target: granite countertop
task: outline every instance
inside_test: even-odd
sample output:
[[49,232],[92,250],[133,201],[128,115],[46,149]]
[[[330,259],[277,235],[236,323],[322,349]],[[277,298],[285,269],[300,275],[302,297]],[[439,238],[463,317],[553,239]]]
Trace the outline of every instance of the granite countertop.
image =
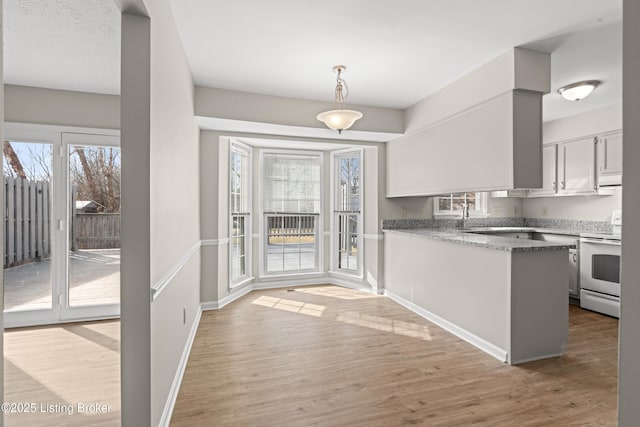
[[[472,231],[498,231],[495,227],[484,227],[464,230],[456,229],[384,229],[384,233],[399,233],[418,237],[486,248],[512,252],[542,251],[551,250],[573,249],[577,246],[573,244],[547,242],[538,240],[519,239],[485,234],[477,234]],[[499,231],[509,232],[542,232],[552,234],[570,234],[565,230],[551,230],[526,227],[499,227]]]
[[470,227],[458,231],[467,232],[478,232],[507,233],[538,233],[563,235],[579,237],[584,231],[569,229],[558,229],[539,227]]

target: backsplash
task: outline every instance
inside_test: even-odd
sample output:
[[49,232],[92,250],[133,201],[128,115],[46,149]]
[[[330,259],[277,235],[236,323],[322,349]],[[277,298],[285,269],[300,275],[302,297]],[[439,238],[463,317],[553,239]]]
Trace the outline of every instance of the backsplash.
[[581,232],[604,233],[611,233],[612,227],[610,223],[605,221],[595,221],[533,218],[509,217],[501,218],[478,218],[452,219],[399,219],[383,220],[382,225],[383,229],[420,229],[425,228],[448,229],[455,229],[481,227],[528,227],[558,229],[569,230]]

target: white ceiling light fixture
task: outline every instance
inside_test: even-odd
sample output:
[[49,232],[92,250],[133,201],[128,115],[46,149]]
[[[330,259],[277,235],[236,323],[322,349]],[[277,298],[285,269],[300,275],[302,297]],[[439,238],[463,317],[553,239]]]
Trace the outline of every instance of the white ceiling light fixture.
[[346,70],[346,67],[342,65],[333,66],[333,71],[337,73],[335,93],[335,101],[337,104],[338,109],[322,112],[315,117],[320,121],[324,122],[327,127],[336,130],[341,134],[343,130],[348,129],[359,119],[363,117],[362,113],[358,111],[344,109],[344,102],[348,95],[348,87],[340,75]]
[[564,98],[570,101],[579,101],[585,98],[591,94],[601,83],[600,81],[596,80],[586,80],[563,86],[558,91]]

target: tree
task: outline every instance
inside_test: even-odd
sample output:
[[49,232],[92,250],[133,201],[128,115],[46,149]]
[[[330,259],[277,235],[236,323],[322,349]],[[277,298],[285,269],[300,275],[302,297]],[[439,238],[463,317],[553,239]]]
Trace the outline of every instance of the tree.
[[120,209],[120,178],[121,174],[120,155],[120,149],[116,147],[105,147],[73,146],[70,155],[70,180],[76,194],[76,200],[87,200],[96,203],[98,212],[107,213],[118,213]]
[[3,148],[3,152],[5,160],[9,165],[11,169],[17,177],[27,178],[22,164],[20,160],[13,147],[9,141],[4,141]]

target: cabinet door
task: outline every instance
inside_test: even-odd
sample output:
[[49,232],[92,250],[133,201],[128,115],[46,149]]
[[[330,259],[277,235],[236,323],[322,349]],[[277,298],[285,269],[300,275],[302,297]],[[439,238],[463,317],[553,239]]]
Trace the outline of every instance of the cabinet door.
[[622,133],[617,133],[608,135],[598,138],[598,176],[600,185],[612,185],[621,183],[622,167],[622,146],[623,142]]
[[596,192],[595,179],[595,141],[592,137],[579,140],[558,144],[558,169],[559,193],[564,195],[579,194],[587,194]]
[[529,197],[537,197],[555,195],[557,190],[557,145],[555,144],[543,146],[542,151],[542,167],[543,187],[540,189],[530,190]]

